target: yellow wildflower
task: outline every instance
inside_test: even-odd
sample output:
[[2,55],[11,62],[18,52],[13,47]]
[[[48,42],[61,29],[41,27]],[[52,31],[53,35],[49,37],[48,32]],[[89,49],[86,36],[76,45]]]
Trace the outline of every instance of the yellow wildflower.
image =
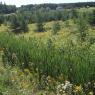
[[82,90],[82,86],[80,84],[79,86],[75,86],[75,88],[74,92],[81,92]]
[[93,92],[89,92],[89,95],[94,95]]

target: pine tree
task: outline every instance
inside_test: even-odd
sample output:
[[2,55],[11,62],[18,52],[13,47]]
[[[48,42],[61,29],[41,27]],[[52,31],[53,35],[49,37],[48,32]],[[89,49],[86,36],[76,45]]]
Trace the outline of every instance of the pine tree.
[[89,20],[90,25],[95,25],[95,11],[94,9],[91,15],[90,13]]
[[88,33],[87,30],[88,32],[87,19],[82,16],[84,15],[80,15],[78,19],[78,23],[77,26],[78,24],[78,29],[80,36],[81,43],[82,41],[83,43],[86,39]]
[[0,27],[1,25],[4,21],[4,19],[3,15],[0,15]]
[[56,22],[53,24],[52,31],[54,35],[57,34],[60,29],[60,25],[59,22]]
[[38,11],[37,11],[35,16],[36,20],[36,24],[37,28],[36,31],[41,32],[42,32],[46,29],[44,29],[44,25],[43,22],[44,22],[42,14],[40,10]]
[[10,27],[11,31],[17,33],[23,32],[27,32],[28,30],[28,23],[27,22],[22,15],[13,15],[11,16]]

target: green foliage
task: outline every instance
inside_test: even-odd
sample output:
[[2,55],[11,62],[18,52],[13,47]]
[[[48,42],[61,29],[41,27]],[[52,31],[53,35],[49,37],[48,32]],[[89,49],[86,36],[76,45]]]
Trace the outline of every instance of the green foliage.
[[36,31],[39,32],[44,32],[45,28],[44,30],[44,26],[43,23],[37,23],[36,26]]
[[95,24],[95,11],[94,9],[92,13],[91,13],[89,17],[89,21],[90,25],[94,26]]
[[88,26],[87,19],[82,16],[84,15],[80,15],[78,19],[77,26],[78,24],[78,30],[80,34],[80,38],[81,42],[85,41],[88,33]]
[[3,15],[0,15],[0,25],[3,24],[4,20],[4,19]]
[[36,31],[38,32],[42,32],[46,29],[44,29],[43,21],[44,17],[43,19],[43,14],[41,10],[40,10],[36,12],[35,17],[36,21],[37,25],[36,23],[37,28]]
[[18,33],[23,32],[27,32],[28,30],[28,24],[24,17],[20,14],[21,15],[17,14],[15,15],[11,15],[11,19],[9,23],[10,23],[10,28],[12,32]]
[[[55,42],[56,40],[54,36],[48,39],[43,40],[35,37],[33,38],[26,39],[23,37],[18,37],[10,32],[8,33],[9,32],[0,33],[0,50],[2,51],[3,55],[2,54],[3,63],[4,67],[8,69],[8,65],[10,67],[9,71],[5,71],[6,73],[1,74],[2,69],[0,72],[0,94],[3,94],[4,91],[11,89],[11,90],[16,92],[17,95],[23,95],[22,92],[25,92],[25,94],[30,95],[35,94],[31,92],[31,87],[35,87],[36,91],[38,89],[55,90],[56,85],[60,82],[62,82],[65,80],[69,80],[71,83],[76,84],[80,84],[85,88],[93,89],[92,84],[89,85],[92,87],[88,87],[87,83],[90,82],[90,83],[94,81],[95,83],[95,39],[93,38],[87,39],[88,33],[88,23],[87,23],[89,16],[90,17],[89,21],[90,24],[93,25],[95,24],[95,14],[94,10],[91,16],[91,17],[86,13],[79,12],[78,14],[77,10],[73,9],[62,9],[62,5],[58,7],[56,4],[50,4],[48,9],[47,6],[49,4],[43,5],[36,5],[36,8],[33,4],[33,9],[31,7],[31,5],[26,8],[23,6],[21,10],[19,7],[17,13],[6,15],[0,15],[0,24],[4,23],[8,23],[10,26],[11,31],[16,33],[27,32],[28,30],[28,23],[32,23],[36,21],[37,31],[40,32],[44,31],[44,22],[51,21],[55,21],[54,23],[52,27],[52,34],[56,34],[60,31],[61,27],[60,28],[60,23],[56,21],[61,20],[67,20],[64,27],[74,30],[72,28],[72,27],[69,28],[69,24],[70,26],[71,24],[68,19],[73,19],[76,21],[78,34],[79,34],[80,41],[82,44],[77,43],[77,40],[75,41],[69,39],[65,42],[61,43],[61,46],[57,46]],[[0,10],[1,13],[9,13],[11,12],[6,12],[8,6],[4,5],[4,11]],[[78,7],[83,6],[88,6],[83,4],[84,5],[78,4]],[[13,70],[13,69],[18,67],[21,71],[17,71],[18,69]],[[76,7],[76,5],[72,5],[70,8],[72,8],[72,6]],[[25,91],[24,87],[25,85],[27,91]],[[88,93],[87,89],[82,89],[87,91],[87,95]],[[32,12],[30,14],[30,10],[33,10]],[[69,8],[67,5],[66,4],[66,8]],[[82,15],[78,17],[81,13],[82,13]],[[11,75],[13,79],[12,81],[11,79]],[[28,85],[27,87],[27,83],[28,81]],[[77,95],[80,95],[80,91],[79,94]],[[0,7],[1,9],[1,4]],[[5,92],[8,93],[10,92]]]
[[76,9],[72,9],[71,12],[71,18],[73,19],[78,18],[78,11]]
[[81,3],[77,2],[79,3],[70,3],[66,4],[68,3],[64,4],[66,3],[60,4],[48,4],[50,3],[46,4],[41,4],[35,5],[31,4],[27,5],[24,5],[19,8],[20,11],[33,11],[43,8],[47,10],[55,10],[68,9],[78,8],[89,7],[94,7],[95,6],[95,2],[79,2]]
[[52,29],[53,34],[57,34],[59,31],[61,27],[60,26],[59,22],[54,22]]
[[64,80],[69,80],[74,83],[76,84],[76,83],[80,84],[78,83],[84,84],[91,80],[94,80],[95,78],[95,59],[94,61],[95,54],[95,50],[94,50],[88,45],[81,45],[77,47],[78,46],[74,45],[71,41],[69,41],[63,45],[63,46],[59,48],[55,48],[55,44],[54,46],[53,43],[52,39],[46,42],[45,44],[43,41],[39,40],[36,38],[31,38],[28,40],[23,39],[25,38],[21,38],[17,39],[14,35],[8,34],[2,34],[1,32],[0,37],[0,48],[4,48],[4,52],[5,58],[4,56],[3,60],[6,66],[6,64],[8,64],[12,66],[17,65],[15,66],[19,66],[22,70],[26,68],[27,68],[32,72],[34,72],[38,74],[39,83],[40,81],[41,83],[41,79],[43,75],[48,76],[50,76],[56,79],[61,75],[65,76],[64,77]]
[[[68,8],[67,6],[65,10],[63,7],[65,7],[59,4],[61,6],[59,6],[55,4],[54,3],[53,6],[51,6],[52,4],[48,4],[44,5],[43,4],[41,5],[35,5],[37,6],[33,5],[33,6],[31,5],[25,7],[24,5],[23,7],[16,9],[18,10],[14,13],[8,14],[6,14],[2,17],[4,18],[4,22],[2,22],[7,24],[11,23],[11,19],[14,19],[12,16],[13,15],[21,15],[23,16],[19,19],[24,23],[21,24],[25,24],[22,26],[25,26],[26,24],[26,27],[28,22],[28,24],[31,23],[37,23],[37,31],[42,32],[40,31],[44,31],[43,23],[46,22],[50,21],[54,21],[63,20],[63,21],[68,20],[73,18],[75,20],[77,19],[79,14],[82,14],[82,10],[81,12],[82,9],[77,9],[73,8],[69,9]],[[94,14],[92,17],[92,13],[91,15],[88,15],[89,20],[90,24],[92,21],[94,24],[93,16],[94,18]],[[87,14],[90,14],[90,9],[91,11],[93,10],[89,8],[88,11],[84,12]],[[19,24],[19,20],[15,22],[15,19],[14,22],[14,23]],[[87,10],[85,9],[87,8],[83,9],[83,11]],[[17,16],[16,18],[18,19],[19,17]],[[24,22],[22,19],[24,18]],[[18,28],[17,28],[18,30],[20,29]],[[27,30],[27,29],[28,28],[24,29]],[[31,8],[29,7],[31,6]],[[49,6],[50,6],[49,8],[48,6]],[[22,30],[24,30],[23,28]],[[80,4],[79,5],[80,7]],[[75,8],[75,5],[74,6]],[[41,7],[42,6],[44,7]],[[50,7],[51,7],[53,7],[51,8]],[[9,9],[10,11],[10,8]],[[8,22],[10,23],[7,23]]]
[[0,3],[0,13],[4,14],[8,14],[16,12],[16,6],[12,5],[1,4],[3,3],[1,1]]

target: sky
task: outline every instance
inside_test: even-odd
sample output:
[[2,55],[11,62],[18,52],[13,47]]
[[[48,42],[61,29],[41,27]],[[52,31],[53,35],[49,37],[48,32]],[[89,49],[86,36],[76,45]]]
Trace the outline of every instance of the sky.
[[2,1],[4,4],[4,2],[9,5],[17,5],[15,6],[20,7],[22,5],[32,4],[36,4],[49,3],[71,3],[78,2],[82,2],[95,1],[95,0],[5,0],[0,0],[0,3]]

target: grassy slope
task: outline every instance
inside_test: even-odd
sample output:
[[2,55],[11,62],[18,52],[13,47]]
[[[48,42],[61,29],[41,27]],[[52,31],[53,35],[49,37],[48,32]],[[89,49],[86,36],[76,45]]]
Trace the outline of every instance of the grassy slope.
[[[71,19],[70,21],[69,19],[69,26],[66,27],[66,23],[65,25],[66,22],[59,21],[61,25],[61,29],[58,33],[57,35],[52,35],[52,24],[55,22],[51,22],[45,23],[45,25],[46,31],[41,33],[36,32],[34,31],[36,27],[35,24],[30,24],[29,27],[29,32],[24,34],[24,33],[22,34],[18,34],[20,35],[16,37],[22,37],[24,36],[27,40],[30,37],[37,37],[37,38],[42,40],[44,41],[48,39],[49,38],[53,38],[55,39],[55,43],[57,47],[58,46],[65,41],[69,39],[74,41],[76,44],[77,34],[77,30],[76,26]],[[12,73],[10,72],[18,72],[15,75],[17,84],[16,85],[12,85],[14,86],[10,92],[10,87],[7,87],[6,89],[6,85],[2,84],[3,85],[0,85],[0,90],[6,92],[7,89],[9,94],[9,95],[16,95],[16,94],[13,94],[16,92],[14,91],[21,93],[19,94],[17,93],[17,95],[25,95],[26,94],[20,94],[22,93],[18,91],[20,90],[16,88],[18,88],[21,86],[18,84],[23,84],[23,81],[24,79],[24,87],[22,87],[22,91],[24,89],[28,90],[25,92],[28,93],[26,92],[30,90],[28,89],[32,89],[34,88],[30,88],[30,87],[34,87],[36,86],[31,83],[26,81],[27,80],[29,79],[25,78],[26,77],[19,68],[14,68],[7,70],[4,68],[2,61],[2,52],[0,52],[0,76],[1,74],[0,79],[3,79],[5,81],[9,80],[6,77],[6,75],[9,71],[8,78],[11,76],[12,77],[14,76],[10,74]],[[89,27],[89,35],[94,37],[95,39],[95,28],[91,27]],[[8,28],[5,27],[7,26],[2,25],[0,28],[0,32],[2,29],[4,33],[5,30],[6,32]],[[45,91],[36,91],[38,92],[34,94],[33,92],[33,95],[41,95],[41,93],[45,93]],[[48,95],[56,95],[54,94],[49,92]],[[17,74],[21,73],[21,76],[20,76]],[[21,80],[20,82],[19,79],[22,79],[23,78],[22,82]],[[2,80],[0,84],[3,83],[3,82]],[[31,75],[27,76],[30,77],[30,76]],[[24,75],[24,78],[23,77]],[[29,87],[28,86],[29,84]],[[32,85],[34,86],[31,86]]]
[[[52,24],[55,22],[51,22],[45,23],[45,25],[46,31],[41,33],[36,32],[34,31],[36,27],[35,24],[30,24],[29,27],[29,32],[24,34],[19,34],[19,38],[20,37],[24,36],[27,40],[29,37],[37,37],[38,39],[42,39],[44,41],[48,39],[48,38],[52,38],[52,36],[55,40],[56,47],[57,46],[58,46],[65,41],[69,39],[73,40],[76,44],[77,35],[77,31],[76,26],[72,21],[71,19],[69,22],[69,26],[66,27],[65,22],[60,21],[61,27],[61,29],[58,33],[58,35],[54,35],[53,37],[52,32],[52,28],[51,30],[52,26]],[[2,52],[0,52],[0,79],[1,79],[5,76],[1,76],[2,74],[5,75],[7,74],[7,70],[3,67],[2,58]],[[89,35],[95,38],[95,28],[91,27],[89,27]],[[1,27],[0,25],[0,32],[8,31],[8,28],[6,26],[2,25]],[[4,86],[5,85],[0,85],[0,90],[4,90],[4,88],[6,92],[6,90]],[[11,70],[15,71],[20,72],[22,71],[18,70],[18,68],[14,68]],[[39,93],[45,93],[42,91],[35,94],[36,95],[42,95]],[[18,79],[22,78],[21,76],[17,76],[18,74],[16,75],[17,79],[18,82]],[[25,86],[26,85],[28,85],[30,84],[26,82]],[[12,94],[9,95],[15,95],[13,94],[15,92],[11,92]],[[23,82],[21,80],[20,83],[17,84],[19,84]],[[52,95],[54,94],[50,94],[50,93],[47,95]],[[18,88],[18,85],[17,86]]]

